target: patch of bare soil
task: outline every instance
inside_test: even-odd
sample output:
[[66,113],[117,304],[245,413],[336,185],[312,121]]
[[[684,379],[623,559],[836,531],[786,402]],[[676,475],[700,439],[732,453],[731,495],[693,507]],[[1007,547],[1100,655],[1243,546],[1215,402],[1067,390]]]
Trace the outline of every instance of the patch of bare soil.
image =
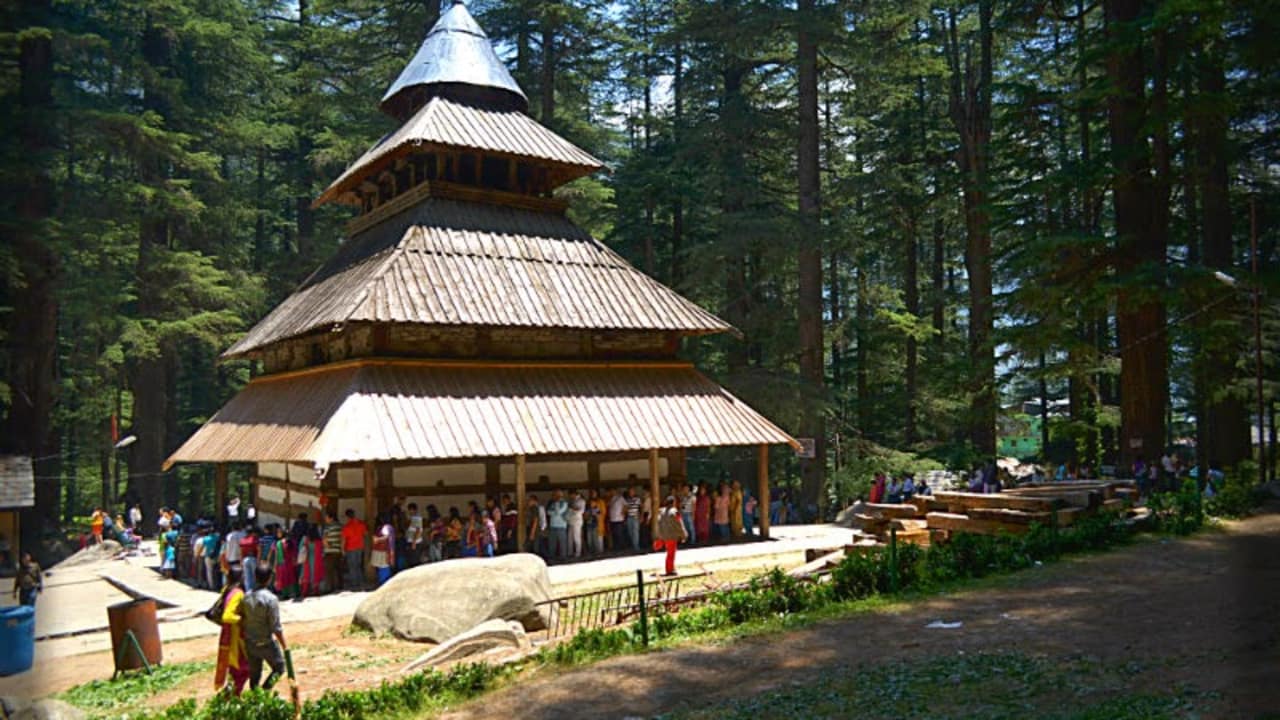
[[[290,643],[302,698],[318,697],[327,689],[352,689],[376,686],[385,679],[397,677],[402,666],[430,647],[389,638],[378,639],[362,634],[346,635],[348,618],[336,618],[316,622],[291,624],[286,629],[286,638]],[[101,652],[63,658],[43,668],[31,681],[36,685],[29,690],[33,696],[40,697],[64,691],[89,679],[103,677],[103,668],[111,669],[113,661],[109,653]],[[204,701],[214,694],[212,670],[189,677],[174,688],[155,695],[147,700],[147,707],[162,708],[188,696]],[[170,664],[214,660],[218,641],[215,636],[165,643],[163,660]]]
[[[872,672],[878,663],[968,652],[1014,651],[1054,659],[1091,658],[1107,663],[1141,662],[1152,669],[1134,678],[1133,693],[1161,693],[1183,682],[1218,696],[1212,717],[1253,718],[1280,710],[1280,507],[1270,507],[1266,513],[1185,539],[1144,538],[1130,547],[1098,555],[1081,557],[1012,575],[994,588],[971,590],[782,634],[768,634],[720,644],[689,646],[661,652],[615,658],[567,672],[545,672],[453,711],[448,718],[616,718],[711,706],[790,684],[820,681],[824,668],[842,665]],[[964,623],[959,629],[925,629],[934,619]]]

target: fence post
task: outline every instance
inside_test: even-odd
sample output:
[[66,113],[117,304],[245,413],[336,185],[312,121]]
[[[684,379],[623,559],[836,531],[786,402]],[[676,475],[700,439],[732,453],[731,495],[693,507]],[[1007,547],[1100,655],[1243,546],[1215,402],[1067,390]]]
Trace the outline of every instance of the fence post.
[[890,591],[895,594],[898,589],[897,547],[897,533],[896,528],[890,528],[889,565],[890,577]]
[[637,578],[639,608],[641,637],[643,645],[647,647],[649,643],[647,616],[647,601],[645,595],[645,588],[643,571],[638,568],[636,572]]

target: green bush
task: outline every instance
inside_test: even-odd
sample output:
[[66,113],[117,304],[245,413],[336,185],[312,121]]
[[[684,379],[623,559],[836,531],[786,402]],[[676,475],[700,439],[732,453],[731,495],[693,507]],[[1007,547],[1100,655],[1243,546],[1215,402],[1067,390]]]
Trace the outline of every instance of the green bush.
[[[302,708],[302,716],[308,720],[372,720],[422,710],[433,704],[463,700],[482,693],[511,672],[510,668],[476,663],[457,665],[446,674],[435,671],[419,673],[395,682],[385,682],[377,688],[353,691],[327,690],[321,697],[307,701]],[[259,690],[247,692],[238,698],[224,693],[216,696],[199,708],[193,700],[184,700],[158,713],[130,717],[149,720],[292,720],[293,704],[276,694]]]
[[1253,480],[1248,478],[1247,473],[1237,472],[1227,476],[1215,494],[1205,500],[1205,510],[1208,515],[1218,517],[1237,518],[1244,517],[1265,500],[1264,494]]
[[1148,500],[1148,506],[1152,512],[1156,527],[1160,530],[1179,535],[1187,535],[1202,527],[1205,519],[1205,508],[1201,493],[1195,480],[1188,478],[1177,492],[1152,493]]

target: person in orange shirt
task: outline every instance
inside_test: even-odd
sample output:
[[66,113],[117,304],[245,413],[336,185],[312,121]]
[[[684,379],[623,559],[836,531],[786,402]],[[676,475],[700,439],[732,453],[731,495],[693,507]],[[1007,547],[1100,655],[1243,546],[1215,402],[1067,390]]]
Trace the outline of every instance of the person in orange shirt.
[[346,521],[342,529],[342,541],[343,551],[347,572],[347,587],[354,590],[364,588],[364,560],[368,531],[367,525],[355,516],[354,510],[348,508],[345,512]]
[[587,512],[594,518],[594,532],[587,533],[586,543],[588,552],[597,555],[603,553],[607,522],[607,505],[605,500],[596,489],[590,489]]
[[103,541],[103,534],[105,513],[101,507],[96,507],[91,518],[91,532],[94,540],[94,544],[101,544]]

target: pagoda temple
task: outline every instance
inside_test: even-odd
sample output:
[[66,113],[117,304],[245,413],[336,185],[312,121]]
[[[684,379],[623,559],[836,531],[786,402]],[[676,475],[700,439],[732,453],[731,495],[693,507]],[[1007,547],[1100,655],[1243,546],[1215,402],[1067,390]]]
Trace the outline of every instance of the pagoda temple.
[[515,496],[524,535],[525,492],[616,487],[643,479],[656,497],[660,485],[684,481],[687,448],[754,445],[759,453],[758,499],[768,508],[768,445],[797,443],[788,434],[676,356],[682,338],[730,331],[730,325],[639,271],[567,218],[555,188],[603,168],[598,160],[529,117],[523,93],[464,4],[456,1],[440,18],[380,104],[399,124],[335,180],[315,201],[359,208],[338,251],[222,356],[258,360],[263,371],[173,454],[166,463],[215,462],[219,507],[227,497],[226,463],[253,463],[253,498],[263,523],[282,520],[324,506],[340,515],[352,507],[368,521],[398,497],[443,508],[506,493]]

